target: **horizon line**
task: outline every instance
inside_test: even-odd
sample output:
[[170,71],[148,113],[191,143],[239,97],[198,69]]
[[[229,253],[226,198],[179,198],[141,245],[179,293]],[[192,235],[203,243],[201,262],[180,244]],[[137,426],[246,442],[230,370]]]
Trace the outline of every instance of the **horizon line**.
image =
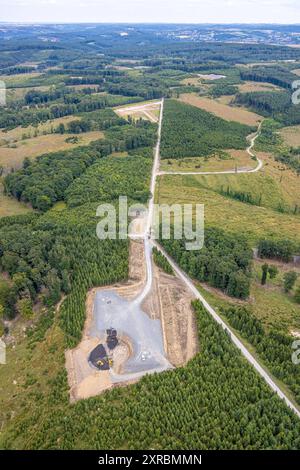
[[77,25],[105,25],[103,24],[112,25],[176,25],[205,25],[210,26],[219,25],[234,26],[239,25],[248,26],[257,25],[264,26],[262,25],[285,26],[300,26],[299,22],[295,23],[285,22],[286,23],[268,22],[233,22],[235,23],[227,22],[162,22],[158,22],[136,21],[131,22],[123,21],[112,21],[114,22],[106,21],[41,21],[17,21],[1,20],[0,25],[4,24],[19,25],[17,24],[26,25],[41,25],[39,24],[48,25],[68,25],[72,24]]

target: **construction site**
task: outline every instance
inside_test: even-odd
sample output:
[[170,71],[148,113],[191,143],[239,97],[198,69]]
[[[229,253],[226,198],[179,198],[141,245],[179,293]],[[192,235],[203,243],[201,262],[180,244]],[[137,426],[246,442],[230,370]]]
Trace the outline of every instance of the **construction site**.
[[[86,318],[82,340],[77,347],[66,352],[66,365],[70,390],[70,401],[74,401],[93,396],[113,387],[135,382],[146,374],[162,372],[183,365],[195,355],[198,349],[195,318],[190,304],[194,297],[183,281],[175,275],[166,274],[153,263],[152,252],[151,227],[152,221],[156,176],[159,164],[159,153],[163,103],[150,103],[150,108],[160,106],[158,136],[154,159],[150,190],[151,194],[147,210],[135,210],[130,224],[129,275],[127,282],[104,287],[94,288],[88,292],[86,303]],[[139,111],[143,111],[149,107],[148,103],[140,107]]]
[[134,382],[147,373],[159,372],[183,365],[196,354],[198,348],[195,319],[191,306],[192,295],[178,277],[165,273],[151,262],[153,270],[152,288],[140,304],[136,301],[146,282],[146,268],[144,243],[138,240],[131,240],[129,261],[130,269],[128,282],[107,287],[94,288],[87,293],[86,310],[87,315],[82,340],[77,347],[66,352],[66,364],[70,389],[71,402],[97,395],[110,388]]

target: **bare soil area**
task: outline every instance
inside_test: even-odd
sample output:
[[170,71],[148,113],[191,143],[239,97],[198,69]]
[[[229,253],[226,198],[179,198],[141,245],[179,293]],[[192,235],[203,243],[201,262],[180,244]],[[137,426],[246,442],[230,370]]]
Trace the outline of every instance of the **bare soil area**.
[[[70,391],[70,398],[71,402],[97,395],[110,388],[128,384],[124,382],[120,384],[113,383],[109,372],[92,369],[88,363],[87,358],[89,354],[99,343],[99,338],[91,337],[89,333],[93,318],[95,296],[98,291],[109,288],[128,300],[134,299],[141,290],[146,281],[144,246],[141,241],[132,240],[130,244],[129,267],[130,265],[128,282],[91,289],[87,294],[86,305],[86,320],[82,340],[76,348],[66,351],[66,366]],[[195,319],[191,305],[192,296],[182,282],[176,277],[165,274],[154,265],[153,289],[143,305],[143,310],[152,318],[161,319],[163,333],[164,347],[169,361],[175,366],[181,366],[194,356],[198,348]],[[114,350],[113,361],[113,369],[116,374],[122,373],[122,366],[131,355],[131,341],[123,335],[119,340],[119,346]]]
[[140,103],[132,105],[121,107],[115,108],[115,112],[120,116],[128,119],[129,116],[135,119],[140,119],[140,118],[148,120],[152,122],[158,122],[158,114],[160,106],[159,102],[148,102],[144,103]]
[[169,361],[176,367],[186,364],[196,353],[198,349],[197,330],[194,314],[191,306],[191,302],[194,298],[185,285],[179,278],[165,273],[154,265],[154,275],[152,291],[143,304],[143,309],[153,318],[161,318],[165,350]]

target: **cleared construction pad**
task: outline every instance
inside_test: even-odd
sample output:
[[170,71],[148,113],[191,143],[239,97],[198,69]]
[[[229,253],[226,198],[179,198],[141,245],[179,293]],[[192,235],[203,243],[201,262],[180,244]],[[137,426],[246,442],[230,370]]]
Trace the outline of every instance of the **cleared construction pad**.
[[[144,247],[143,243],[136,241],[131,241],[130,248],[130,269],[128,282],[107,287],[92,289],[88,294],[86,304],[87,316],[81,343],[74,349],[66,351],[66,365],[70,390],[71,402],[97,395],[110,388],[135,382],[146,373],[160,372],[167,369],[185,364],[197,351],[197,340],[195,320],[191,306],[192,297],[180,279],[166,274],[153,265],[153,279],[152,290],[141,305],[134,301],[142,290],[146,280]],[[89,365],[88,358],[92,350],[101,343],[105,344],[105,333],[107,329],[112,327],[117,330],[119,344],[113,351],[111,357],[113,364],[110,370],[97,370]]]

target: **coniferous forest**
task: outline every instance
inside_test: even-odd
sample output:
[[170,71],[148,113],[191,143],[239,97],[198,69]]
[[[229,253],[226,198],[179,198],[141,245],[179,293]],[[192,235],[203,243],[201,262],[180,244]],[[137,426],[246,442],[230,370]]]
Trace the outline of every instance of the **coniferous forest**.
[[[233,344],[231,336],[221,328],[198,300],[192,302],[190,314],[196,345],[194,357],[167,371],[143,376],[139,381],[112,387],[99,395],[71,403],[65,352],[81,343],[87,312],[87,293],[94,287],[130,285],[130,239],[99,240],[96,233],[98,204],[111,203],[118,213],[118,196],[127,196],[129,203],[146,205],[152,195],[156,203],[205,203],[205,238],[202,250],[187,251],[184,239],[157,240],[216,311],[292,401],[300,406],[300,368],[291,361],[292,344],[300,330],[299,206],[300,104],[292,105],[293,82],[299,77],[300,54],[299,43],[299,26],[272,26],[271,33],[261,26],[229,28],[219,25],[211,38],[211,26],[149,25],[25,25],[5,25],[0,28],[0,80],[5,82],[8,102],[0,108],[0,337],[7,345],[7,365],[0,365],[0,449],[189,450],[300,450],[300,420],[278,396]],[[152,253],[156,275],[180,283],[173,277],[176,270],[161,252],[154,248]],[[158,135],[160,99],[165,98],[155,195],[150,193],[150,184]],[[264,123],[252,150],[257,157],[246,152],[251,135],[257,133],[259,120]],[[251,122],[243,125],[236,116],[247,110]],[[201,98],[217,107],[208,112],[198,103]],[[183,103],[185,94],[197,100],[195,105]],[[257,158],[262,159],[262,167],[256,172]],[[166,325],[176,328],[177,317]],[[212,178],[212,185],[200,178]],[[185,289],[179,284],[177,296]],[[141,270],[141,258],[136,263]]]

